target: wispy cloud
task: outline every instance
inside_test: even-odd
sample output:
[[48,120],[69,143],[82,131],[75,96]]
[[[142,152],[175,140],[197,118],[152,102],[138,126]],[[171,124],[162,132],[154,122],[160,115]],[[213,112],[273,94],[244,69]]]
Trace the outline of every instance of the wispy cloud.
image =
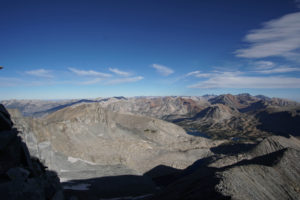
[[109,68],[109,72],[110,71],[118,75],[123,76],[129,76],[132,75],[128,72],[122,71],[116,68]]
[[188,73],[184,76],[186,77],[193,76],[199,78],[206,78],[212,76],[212,73],[203,73],[200,71],[193,71]]
[[249,47],[247,48],[239,49],[235,52],[236,56],[240,57],[251,58],[262,58],[272,56],[277,56],[284,57],[290,59],[299,59],[300,55],[299,49],[300,47],[300,11],[295,13],[287,14],[280,18],[276,19],[263,23],[263,27],[259,29],[252,30],[245,36],[245,41],[249,43]]
[[253,64],[256,69],[269,69],[275,66],[275,64],[273,62],[269,61],[258,61]]
[[190,72],[185,75],[186,77],[198,75],[198,74],[202,72],[200,71],[194,71]]
[[284,73],[293,72],[295,72],[300,71],[300,68],[295,67],[291,67],[287,65],[279,65],[273,62],[269,61],[258,61],[251,64],[253,65],[252,68],[254,68],[254,71],[250,71],[253,72],[263,74]]
[[167,76],[175,72],[172,70],[172,69],[162,65],[157,64],[153,64],[152,67],[155,68],[158,73],[164,76]]
[[295,72],[300,71],[300,68],[291,67],[281,66],[279,67],[277,67],[269,69],[256,71],[257,73],[266,74],[278,73],[282,73]]
[[275,76],[261,77],[263,76],[253,76],[245,75],[241,72],[233,73],[223,72],[225,73],[219,73],[215,74],[210,78],[204,81],[199,82],[195,84],[188,86],[188,88],[300,88],[300,78],[289,77]]
[[68,68],[70,71],[80,76],[94,76],[106,78],[113,76],[110,74],[104,73],[92,70],[81,70],[74,68]]
[[123,78],[115,79],[111,80],[106,83],[108,85],[112,85],[124,83],[136,82],[141,80],[145,78],[141,76],[136,76],[138,77],[133,77]]
[[38,70],[32,70],[24,72],[29,75],[40,77],[47,78],[53,78],[53,76],[50,70],[40,69],[36,69]]

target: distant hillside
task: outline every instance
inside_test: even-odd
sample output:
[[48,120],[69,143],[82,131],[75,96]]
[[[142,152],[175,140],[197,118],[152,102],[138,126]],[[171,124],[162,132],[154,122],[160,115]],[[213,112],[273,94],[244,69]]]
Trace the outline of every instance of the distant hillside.
[[[270,98],[262,95],[252,96],[249,94],[241,94],[237,95],[226,94],[218,96],[208,95],[198,97],[190,96],[151,97],[134,97],[130,98],[120,97],[89,99],[54,101],[24,100],[17,100],[1,101],[7,108],[18,109],[26,116],[40,117],[44,117],[59,110],[77,105],[86,104],[98,104],[102,107],[114,112],[129,114],[141,115],[160,119],[175,123],[183,127],[189,132],[203,132],[213,138],[235,138],[253,139],[274,134],[287,135],[291,134],[296,136],[298,134],[299,112],[300,104],[296,102],[284,99],[276,98]],[[279,120],[284,116],[284,120]],[[275,119],[276,123],[273,123]]]

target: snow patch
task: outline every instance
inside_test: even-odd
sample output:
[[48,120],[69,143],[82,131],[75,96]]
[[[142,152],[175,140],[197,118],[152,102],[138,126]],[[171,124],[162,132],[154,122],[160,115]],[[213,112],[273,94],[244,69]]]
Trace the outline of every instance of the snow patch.
[[95,163],[81,159],[80,158],[68,157],[68,161],[72,163],[78,162],[79,161],[92,165],[97,165],[97,163]]
[[68,172],[72,170],[67,170],[61,169],[60,172]]
[[68,161],[72,163],[74,163],[78,161],[78,159],[77,158],[69,157],[68,156]]
[[59,177],[61,183],[62,182],[66,182],[70,179],[66,178],[63,178]]

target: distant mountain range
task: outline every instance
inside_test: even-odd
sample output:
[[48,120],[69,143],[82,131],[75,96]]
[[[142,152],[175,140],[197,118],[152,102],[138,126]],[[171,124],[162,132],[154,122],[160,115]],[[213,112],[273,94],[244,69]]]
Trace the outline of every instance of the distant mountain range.
[[227,94],[218,96],[186,97],[181,96],[163,97],[134,97],[130,98],[120,97],[55,101],[19,100],[1,101],[7,108],[16,129],[21,132],[20,136],[26,144],[32,156],[39,158],[50,170],[56,171],[64,187],[64,191],[67,198],[75,197],[79,199],[108,199],[112,198],[127,199],[242,199],[299,199],[300,164],[300,104],[289,100],[244,94],[234,95]]
[[[262,95],[252,96],[249,94],[241,94],[237,95],[225,94],[226,95],[182,96],[156,97],[131,97],[133,98],[118,97],[89,99],[48,101],[40,100],[12,100],[2,101],[1,103],[10,109],[17,109],[25,116],[31,116],[37,118],[44,117],[52,113],[65,108],[78,105],[90,103],[96,103],[109,110],[115,112],[140,115],[157,118],[178,124],[191,134],[204,133],[212,138],[227,139],[233,137],[243,139],[255,138],[272,134],[290,135],[299,136],[299,127],[297,123],[299,119],[300,103],[284,99],[276,98],[270,98]],[[284,120],[281,120],[281,115],[285,115]]]

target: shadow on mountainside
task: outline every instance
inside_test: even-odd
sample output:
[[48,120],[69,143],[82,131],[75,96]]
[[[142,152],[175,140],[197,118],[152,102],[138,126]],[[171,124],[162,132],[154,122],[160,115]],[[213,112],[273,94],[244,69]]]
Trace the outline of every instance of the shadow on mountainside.
[[230,143],[228,144],[222,144],[218,146],[210,148],[211,151],[216,154],[234,155],[238,153],[245,153],[249,151],[254,148],[257,144],[249,143]]
[[[90,103],[105,102],[109,100],[109,98],[105,98],[103,99],[95,100],[85,99],[81,99],[77,101],[60,105],[46,110],[32,113],[32,115],[36,117],[40,117],[46,114],[50,114],[57,111],[67,107],[72,106],[77,104],[86,103]],[[121,96],[119,97],[112,97],[119,100],[123,99],[127,99],[126,98]],[[11,107],[14,108],[16,107]]]
[[257,126],[257,128],[266,131],[271,132],[277,135],[288,137],[290,135],[298,137],[300,136],[300,110],[297,110],[297,114],[294,114],[290,112],[286,111],[281,112],[269,113],[265,111],[259,113],[255,116],[259,119],[260,125]]
[[128,199],[132,199],[130,197],[142,196],[156,193],[156,187],[153,181],[149,178],[144,176],[126,175],[121,176],[112,176],[79,180],[74,180],[62,183],[64,190],[65,197],[68,199],[74,197],[78,197],[76,198],[80,200],[84,200],[102,199],[100,198],[106,199],[120,197],[128,197]]
[[[112,199],[116,200],[123,199],[129,200],[130,199],[161,199],[160,194],[163,194],[168,186],[179,180],[191,175],[196,171],[201,171],[201,176],[196,177],[205,179],[205,185],[202,186],[201,193],[202,199],[229,199],[214,190],[214,186],[220,181],[214,176],[215,168],[210,168],[205,166],[213,159],[209,158],[205,158],[197,161],[186,169],[181,170],[166,166],[160,165],[152,169],[141,176],[132,175],[128,175],[104,177],[80,180],[72,180],[62,183],[64,190],[64,194],[66,198],[77,198],[78,200],[89,199]],[[187,189],[188,185],[184,184],[184,189]]]
[[177,179],[183,170],[181,170],[166,166],[160,165],[140,176],[136,175],[131,175],[111,176],[95,178],[88,179],[74,180],[67,181],[62,183],[64,190],[65,195],[67,199],[74,197],[78,198],[79,200],[88,199],[97,199],[101,198],[105,199],[116,198],[120,197],[120,199],[141,199],[148,198],[156,193],[169,184]]
[[65,104],[54,107],[44,111],[36,112],[32,114],[33,116],[38,117],[42,116],[46,114],[50,114],[54,112],[70,106],[82,103],[92,103],[99,102],[94,100],[81,99],[81,100],[70,103]]
[[[285,152],[288,152],[288,147],[265,155],[259,156],[249,160],[244,160],[228,166],[217,168],[207,166],[215,160],[214,156],[198,160],[184,170],[175,169],[171,167],[160,165],[147,172],[143,176],[129,175],[104,177],[81,180],[73,180],[63,183],[65,198],[70,199],[110,199],[119,200],[123,199],[130,200],[128,199],[159,200],[206,199],[212,200],[221,199],[229,199],[232,197],[225,196],[216,189],[216,186],[223,181],[221,174],[224,172],[229,172],[231,168],[246,166],[249,166],[259,170],[260,166],[273,167],[281,160]],[[238,182],[233,183],[238,185]]]
[[[287,149],[283,149],[266,155],[261,156],[248,160],[243,160],[232,165],[227,166],[219,168],[208,167],[209,162],[211,161],[210,158],[202,159],[196,162],[191,166],[181,172],[176,180],[171,183],[164,188],[159,192],[149,199],[154,200],[180,200],[184,199],[195,200],[204,199],[202,200],[228,199],[232,198],[229,196],[225,196],[219,192],[216,188],[217,185],[224,181],[221,174],[224,172],[229,172],[231,168],[238,168],[244,166],[250,166],[254,168],[259,170],[259,166],[265,166],[270,168],[277,164],[283,156]],[[225,187],[234,188],[239,185],[239,181],[235,182],[228,183]],[[240,181],[246,181],[241,178]],[[233,176],[236,174],[232,174],[229,176]],[[253,179],[258,178],[256,177],[252,177]],[[255,193],[257,191],[251,191]],[[235,185],[230,185],[231,184],[237,184]]]

